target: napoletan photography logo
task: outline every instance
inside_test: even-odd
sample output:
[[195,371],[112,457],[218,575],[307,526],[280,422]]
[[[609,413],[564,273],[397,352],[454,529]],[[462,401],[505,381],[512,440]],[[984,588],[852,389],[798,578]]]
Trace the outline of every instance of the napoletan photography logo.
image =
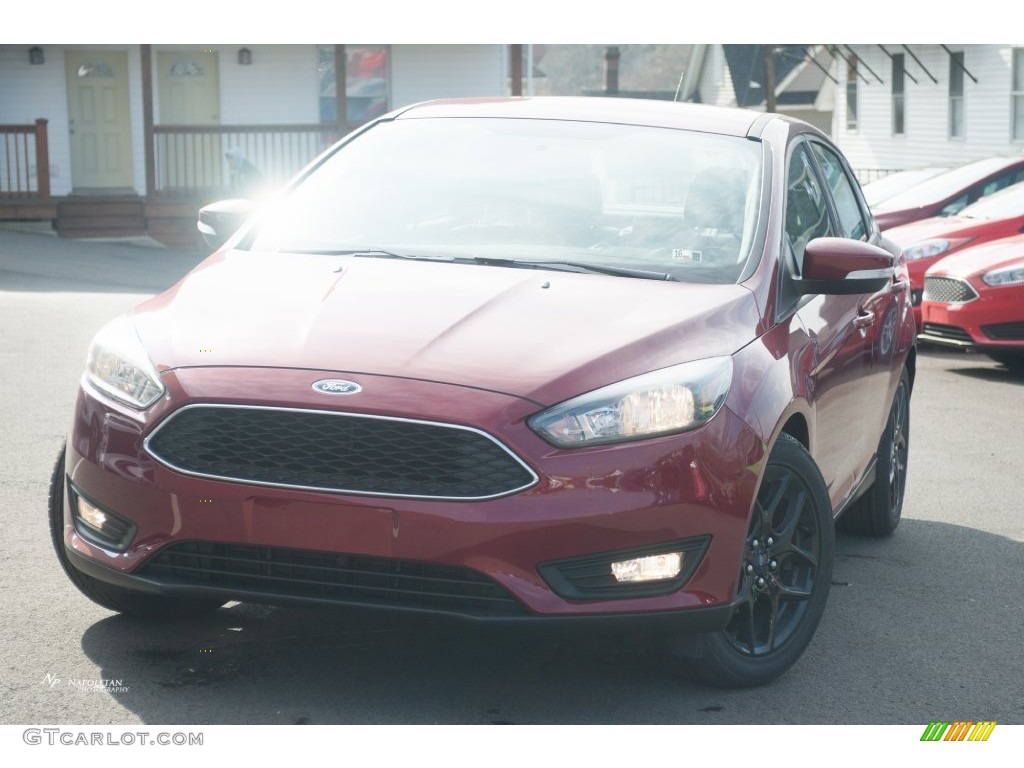
[[65,678],[52,673],[47,673],[43,679],[43,683],[52,689],[86,692],[124,693],[129,690],[129,686],[125,685],[123,679],[69,677]]
[[998,723],[994,721],[932,721],[928,725],[921,737],[920,741],[987,741]]

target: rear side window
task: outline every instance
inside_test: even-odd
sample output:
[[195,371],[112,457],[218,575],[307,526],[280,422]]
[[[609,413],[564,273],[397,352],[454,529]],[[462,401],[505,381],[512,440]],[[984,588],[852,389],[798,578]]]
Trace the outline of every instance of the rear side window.
[[789,164],[787,175],[786,218],[786,233],[798,268],[802,266],[804,249],[809,241],[818,237],[834,235],[824,194],[816,176],[806,146],[802,144],[794,149]]
[[820,144],[812,143],[813,151],[819,161],[822,171],[831,192],[838,216],[842,237],[861,240],[866,239],[867,229],[850,180],[841,162],[834,152]]

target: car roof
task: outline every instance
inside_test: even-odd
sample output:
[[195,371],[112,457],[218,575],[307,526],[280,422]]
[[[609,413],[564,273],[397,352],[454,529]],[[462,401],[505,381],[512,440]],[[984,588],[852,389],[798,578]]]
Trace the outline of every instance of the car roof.
[[599,97],[513,97],[439,100],[421,103],[396,112],[393,116],[397,119],[438,118],[501,118],[567,120],[624,124],[690,130],[735,136],[746,136],[755,122],[765,117],[764,113],[748,110],[655,100]]

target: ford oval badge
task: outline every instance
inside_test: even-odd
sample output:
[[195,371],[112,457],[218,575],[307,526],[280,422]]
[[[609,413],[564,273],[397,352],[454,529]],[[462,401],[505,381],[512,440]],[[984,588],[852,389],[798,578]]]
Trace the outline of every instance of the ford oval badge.
[[334,395],[350,395],[355,394],[361,391],[361,386],[356,383],[346,380],[326,379],[317,381],[312,384],[313,389],[323,394]]

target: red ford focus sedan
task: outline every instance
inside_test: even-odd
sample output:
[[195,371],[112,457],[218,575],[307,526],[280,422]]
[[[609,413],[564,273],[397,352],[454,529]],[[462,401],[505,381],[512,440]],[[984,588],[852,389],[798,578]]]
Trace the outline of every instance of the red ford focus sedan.
[[922,321],[920,308],[926,272],[935,263],[965,248],[976,246],[985,242],[1015,235],[1024,229],[1024,183],[1018,183],[968,206],[955,216],[931,218],[886,230],[885,236],[903,249],[903,257],[907,264],[911,287],[911,296],[919,329]]
[[940,261],[926,273],[922,310],[924,325],[920,340],[949,347],[981,352],[1011,368],[1024,369],[1024,235],[1017,235],[970,248]]
[[[230,600],[373,606],[501,621],[615,620],[621,627],[656,621],[695,674],[714,685],[765,684],[791,667],[809,643],[824,609],[832,572],[834,520],[871,535],[888,534],[899,524],[905,484],[915,337],[906,274],[885,246],[846,162],[825,137],[807,124],[770,114],[624,99],[517,99],[434,102],[393,112],[339,142],[184,280],[99,330],[88,355],[71,431],[53,476],[50,516],[56,551],[74,585],[101,606],[136,616],[173,616],[213,610]],[[200,228],[216,238],[238,204],[207,210]]]

